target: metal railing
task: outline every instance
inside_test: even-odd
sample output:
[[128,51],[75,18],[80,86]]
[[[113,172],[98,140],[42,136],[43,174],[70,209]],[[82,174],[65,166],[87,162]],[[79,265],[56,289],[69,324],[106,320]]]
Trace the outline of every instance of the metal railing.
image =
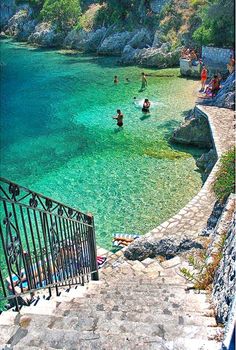
[[26,293],[31,293],[36,290],[48,288],[51,297],[51,288],[55,287],[57,295],[59,295],[59,287],[77,284],[83,284],[91,279],[98,280],[98,271],[96,259],[96,247],[93,215],[83,213],[50,198],[44,196],[0,177],[1,220],[0,225],[0,300],[7,299],[15,304],[18,311],[18,298]]

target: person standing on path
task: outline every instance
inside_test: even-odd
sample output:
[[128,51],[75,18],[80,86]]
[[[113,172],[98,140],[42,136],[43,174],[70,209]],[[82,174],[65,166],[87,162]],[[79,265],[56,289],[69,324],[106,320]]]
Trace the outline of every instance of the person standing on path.
[[117,126],[122,127],[123,127],[123,117],[124,117],[120,109],[117,109],[117,116],[112,116],[114,117],[112,118],[117,120]]
[[206,82],[207,78],[207,74],[208,72],[205,66],[203,66],[201,73],[201,90],[199,91],[204,91],[205,89]]

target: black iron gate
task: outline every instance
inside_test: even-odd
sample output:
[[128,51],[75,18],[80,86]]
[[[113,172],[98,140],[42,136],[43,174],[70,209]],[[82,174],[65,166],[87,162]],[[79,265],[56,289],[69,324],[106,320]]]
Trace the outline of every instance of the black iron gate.
[[0,178],[1,219],[0,228],[0,299],[13,299],[16,305],[19,297],[24,294],[32,292],[38,289],[48,288],[51,296],[51,288],[55,287],[58,295],[58,287],[76,284],[83,284],[91,279],[98,280],[98,272],[96,258],[96,247],[93,215],[85,214],[75,209],[4,179]]

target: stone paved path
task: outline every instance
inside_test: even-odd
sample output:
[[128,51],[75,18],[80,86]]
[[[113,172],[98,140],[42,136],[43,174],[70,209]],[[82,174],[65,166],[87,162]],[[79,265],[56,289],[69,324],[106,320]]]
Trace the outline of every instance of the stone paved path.
[[[212,189],[212,184],[214,183],[216,174],[219,166],[219,161],[218,161],[212,171],[199,193],[182,209],[174,216],[145,235],[148,241],[156,241],[169,236],[182,237],[186,236],[190,238],[197,238],[199,233],[206,227],[207,221],[212,211],[216,199]],[[196,108],[200,113],[205,115],[209,122],[214,145],[219,159],[225,151],[235,145],[235,115],[234,111],[227,109],[208,106],[198,106]]]
[[186,290],[187,285],[185,279],[179,275],[179,266],[184,266],[179,257],[160,263],[154,259],[147,259],[143,262],[135,261],[126,261],[118,258],[121,253],[110,258],[110,262],[102,270],[100,274],[100,281],[90,283],[86,286],[73,289],[68,293],[63,292],[61,296],[48,301],[41,298],[36,306],[24,307],[19,315],[9,310],[0,316],[0,342],[2,349],[27,350],[51,349],[78,350],[88,349],[109,350],[198,350],[220,350],[220,343],[216,340],[221,330],[216,327],[215,320],[209,307],[208,297],[205,293],[199,294],[192,290]]

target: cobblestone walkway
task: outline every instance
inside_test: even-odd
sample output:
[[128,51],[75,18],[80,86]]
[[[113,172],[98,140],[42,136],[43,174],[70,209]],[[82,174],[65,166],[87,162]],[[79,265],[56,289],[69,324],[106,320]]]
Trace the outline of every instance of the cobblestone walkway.
[[208,119],[212,135],[213,142],[218,156],[218,161],[215,165],[211,173],[198,194],[182,209],[174,216],[145,235],[148,239],[157,240],[171,236],[179,237],[186,236],[190,238],[196,238],[201,230],[205,228],[209,217],[212,211],[216,199],[212,189],[212,185],[215,179],[219,164],[219,160],[223,153],[234,145],[235,121],[235,115],[234,111],[228,109],[206,106],[197,106],[196,109]]
[[19,314],[9,311],[2,314],[0,318],[0,346],[2,343],[2,349],[27,350],[50,350],[54,349],[75,350],[180,350],[220,350],[220,344],[217,339],[221,331],[216,325],[212,312],[209,308],[208,296],[204,293],[200,294],[188,289],[185,279],[179,275],[179,268],[183,266],[179,257],[160,263],[154,259],[147,259],[142,262],[136,261],[120,261],[114,256],[100,274],[100,281],[90,283],[86,286],[70,290],[67,294],[64,290],[61,296],[49,301],[41,298],[36,306],[24,307]]

